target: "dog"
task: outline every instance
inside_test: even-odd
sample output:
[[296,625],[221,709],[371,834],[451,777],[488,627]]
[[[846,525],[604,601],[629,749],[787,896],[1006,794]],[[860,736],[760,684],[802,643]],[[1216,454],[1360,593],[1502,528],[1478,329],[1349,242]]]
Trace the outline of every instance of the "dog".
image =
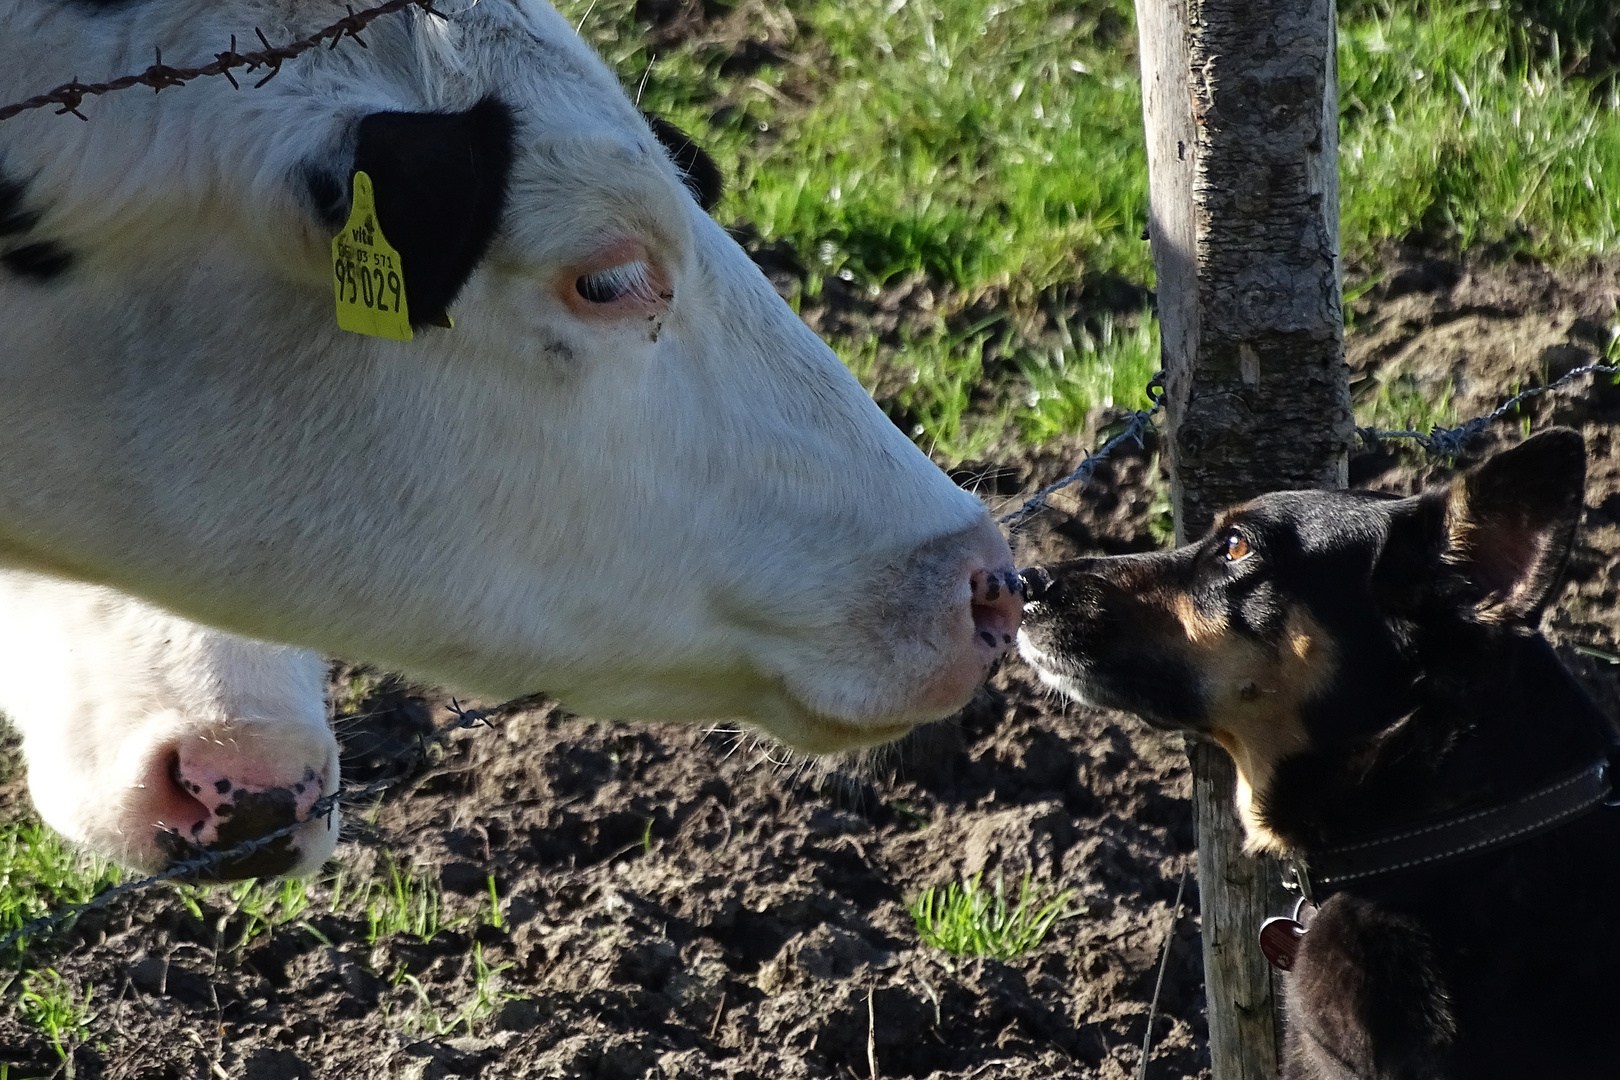
[[1297,491],[1269,494],[1224,512],[1204,540],[1162,553],[1083,559],[1024,571],[1026,608],[1019,649],[1047,684],[1088,703],[1133,712],[1154,727],[1212,738],[1234,758],[1247,848],[1288,860],[1305,895],[1294,917],[1273,920],[1261,937],[1274,966],[1284,970],[1284,1080],[1590,1080],[1620,1078],[1620,810],[1609,808],[1616,729],[1561,664],[1537,624],[1563,573],[1584,500],[1585,449],[1579,433],[1555,428],[1499,453],[1443,486],[1406,498],[1370,492]]

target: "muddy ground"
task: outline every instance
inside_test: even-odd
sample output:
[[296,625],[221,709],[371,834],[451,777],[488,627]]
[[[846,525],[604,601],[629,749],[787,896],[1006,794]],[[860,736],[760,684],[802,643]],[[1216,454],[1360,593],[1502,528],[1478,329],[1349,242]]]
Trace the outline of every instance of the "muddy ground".
[[[303,919],[233,949],[242,922],[220,901],[195,918],[162,888],[120,903],[25,958],[96,989],[91,1035],[70,1054],[77,1076],[118,1078],[757,1077],[1122,1078],[1136,1076],[1158,961],[1169,943],[1148,1077],[1207,1076],[1196,888],[1190,877],[1179,918],[1173,907],[1182,873],[1194,869],[1186,762],[1180,744],[1126,717],[1055,701],[1014,661],[963,714],[872,760],[810,763],[788,759],[740,733],[590,723],[543,704],[452,735],[427,754],[420,735],[447,717],[441,693],[339,674],[339,696],[362,686],[343,724],[349,778],[408,777],[373,815],[355,810],[342,856],[353,877],[392,858],[437,880],[455,911],[477,912],[493,875],[504,923],[444,931],[426,945],[403,933],[367,946],[365,912],[317,901]],[[1350,351],[1358,400],[1391,388],[1439,400],[1449,391],[1462,418],[1604,354],[1620,293],[1620,264],[1591,264],[1560,271],[1388,252],[1376,284],[1357,301]],[[1561,603],[1547,627],[1599,698],[1620,716],[1620,667],[1574,646],[1620,654],[1615,567],[1620,555],[1620,392],[1608,386],[1539,401],[1525,413],[1535,427],[1561,422],[1585,428],[1592,460],[1586,519]],[[1046,880],[1073,891],[1072,911],[1033,952],[1008,961],[954,959],[919,942],[906,906],[922,888],[979,872]],[[1168,525],[1160,466],[1152,444],[1101,470],[1097,483],[1020,533],[1026,560],[1157,547]],[[1094,430],[1023,461],[963,469],[994,502],[1066,472]],[[59,1053],[10,1008],[0,1012],[0,1061],[11,1078],[66,1075]],[[1439,471],[1409,455],[1374,449],[1356,458],[1356,481],[1406,491]],[[428,1013],[453,1016],[477,986],[476,956],[491,970],[489,1015],[473,1028],[432,1034]]]

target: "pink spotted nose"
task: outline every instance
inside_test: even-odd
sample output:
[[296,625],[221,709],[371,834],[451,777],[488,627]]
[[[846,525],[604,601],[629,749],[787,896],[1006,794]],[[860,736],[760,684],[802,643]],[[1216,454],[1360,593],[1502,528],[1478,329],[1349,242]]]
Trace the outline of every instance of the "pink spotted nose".
[[175,860],[194,857],[200,849],[223,850],[293,826],[293,831],[209,871],[212,875],[227,878],[273,876],[289,872],[299,865],[306,849],[313,850],[335,825],[335,818],[311,817],[318,801],[335,787],[335,763],[311,756],[293,754],[290,761],[271,755],[247,752],[234,743],[202,739],[186,742],[169,754],[163,784],[167,788],[158,823],[158,842]]
[[1022,619],[1023,601],[1022,585],[1016,571],[1008,566],[975,570],[970,577],[972,618],[977,642],[997,656],[1007,653],[1013,645]]
[[1014,648],[1023,610],[1022,590],[1006,540],[987,517],[968,537],[966,556],[956,563],[953,608],[946,616],[948,631],[943,639],[938,668],[909,711],[915,717],[931,720],[955,711],[967,703],[996,663]]

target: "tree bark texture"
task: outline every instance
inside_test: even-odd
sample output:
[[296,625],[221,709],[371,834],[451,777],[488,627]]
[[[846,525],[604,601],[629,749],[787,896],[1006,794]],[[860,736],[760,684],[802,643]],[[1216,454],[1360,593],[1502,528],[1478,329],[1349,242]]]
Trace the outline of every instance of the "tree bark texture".
[[[1150,223],[1167,382],[1168,454],[1178,543],[1203,535],[1220,509],[1270,490],[1345,486],[1353,423],[1344,358],[1338,246],[1336,9],[1332,0],[1137,0],[1151,195]],[[1233,804],[1234,772],[1227,754],[1212,745],[1191,748],[1211,1056],[1215,1080],[1269,1080],[1276,1075],[1278,1046],[1273,981],[1255,940],[1260,922],[1286,904],[1275,862],[1244,856]]]

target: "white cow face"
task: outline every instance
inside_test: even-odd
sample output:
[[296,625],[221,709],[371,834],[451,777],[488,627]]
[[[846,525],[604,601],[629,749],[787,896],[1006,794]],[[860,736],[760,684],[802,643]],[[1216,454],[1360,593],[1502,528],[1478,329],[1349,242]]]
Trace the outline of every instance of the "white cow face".
[[[201,846],[231,846],[309,817],[313,804],[338,785],[338,747],[326,721],[323,661],[308,650],[253,641],[201,627],[101,587],[73,584],[19,572],[0,572],[0,711],[20,730],[32,797],[43,819],[63,834],[125,865],[149,872]],[[314,872],[337,843],[336,813],[311,819],[294,833],[222,869],[223,877]]]
[[[444,21],[415,11],[374,23],[365,40],[304,55],[263,88],[235,90],[218,78],[160,94],[131,90],[87,105],[88,123],[38,112],[0,124],[0,326],[0,562],[116,586],[208,624],[364,660],[496,697],[545,689],[582,713],[660,719],[743,719],[811,752],[882,742],[960,707],[1013,638],[1021,607],[1006,545],[978,502],[958,489],[899,433],[702,208],[619,84],[552,9],[528,0],[485,0]],[[325,0],[129,0],[90,4],[0,0],[0,100],[65,80],[142,67],[159,44],[168,63],[198,62],[260,27],[275,41],[310,32],[344,11]],[[376,182],[379,224],[402,256],[417,340],[401,343],[344,333],[334,324],[329,241],[345,219],[357,167]],[[447,309],[456,328],[429,325]]]

